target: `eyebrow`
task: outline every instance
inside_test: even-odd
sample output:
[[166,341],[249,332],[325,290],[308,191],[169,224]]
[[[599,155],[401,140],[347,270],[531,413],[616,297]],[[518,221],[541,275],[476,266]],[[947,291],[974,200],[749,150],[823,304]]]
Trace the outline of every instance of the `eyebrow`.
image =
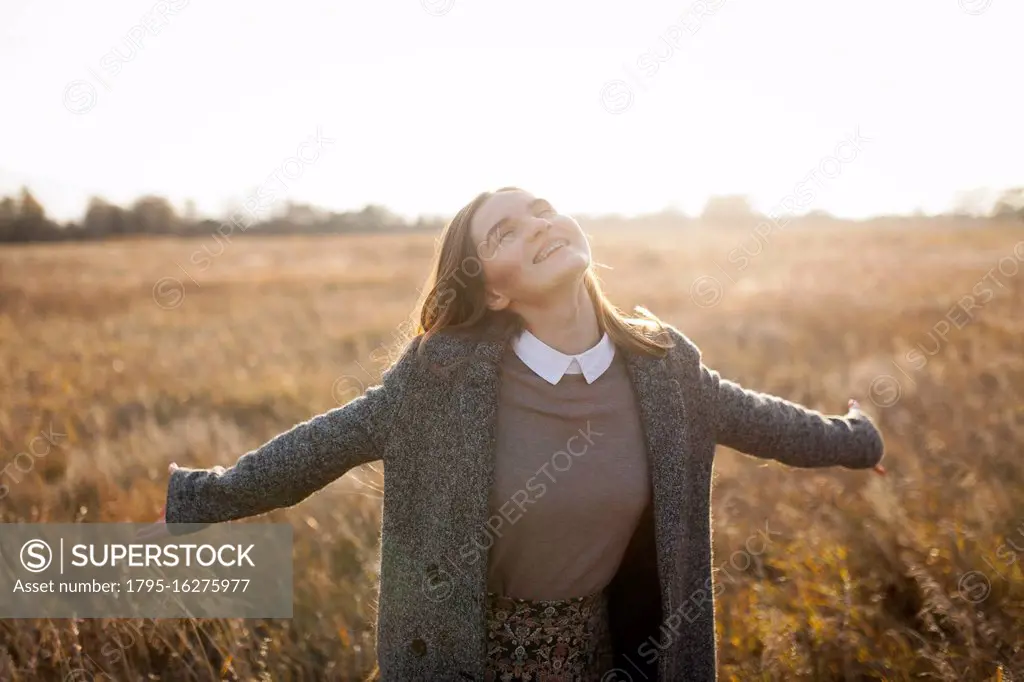
[[[508,223],[512,221],[512,218],[507,217],[500,220],[493,226],[490,229],[485,236],[484,242],[490,242],[494,233]],[[542,198],[536,198],[530,202],[528,208],[531,213],[541,206],[552,208],[550,202]]]

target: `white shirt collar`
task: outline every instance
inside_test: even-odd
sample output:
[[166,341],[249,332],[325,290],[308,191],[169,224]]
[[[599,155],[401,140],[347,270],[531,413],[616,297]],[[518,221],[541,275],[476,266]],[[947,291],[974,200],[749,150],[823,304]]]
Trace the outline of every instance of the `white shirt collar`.
[[567,355],[551,347],[527,330],[523,330],[513,341],[512,345],[515,353],[528,367],[552,385],[557,384],[564,374],[575,374],[582,373],[588,383],[592,383],[606,371],[613,361],[615,350],[615,346],[606,331],[595,346],[580,354],[574,355]]

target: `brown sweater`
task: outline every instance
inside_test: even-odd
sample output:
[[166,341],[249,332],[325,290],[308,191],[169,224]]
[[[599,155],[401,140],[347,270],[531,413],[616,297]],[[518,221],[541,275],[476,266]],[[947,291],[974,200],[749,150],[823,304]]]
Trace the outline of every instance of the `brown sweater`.
[[560,599],[587,595],[605,588],[614,576],[642,512],[651,495],[641,421],[622,354],[617,352],[612,365],[589,385],[582,374],[566,373],[554,386],[539,376],[511,351],[503,359],[499,403],[494,478],[489,501],[491,513],[488,591],[524,599]]

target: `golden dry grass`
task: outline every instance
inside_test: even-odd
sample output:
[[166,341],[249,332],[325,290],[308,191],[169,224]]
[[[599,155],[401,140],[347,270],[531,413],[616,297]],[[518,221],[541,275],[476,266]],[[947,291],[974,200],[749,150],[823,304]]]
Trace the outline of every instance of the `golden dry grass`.
[[[844,412],[848,396],[858,397],[884,430],[889,476],[843,470],[797,470],[722,450],[717,460],[713,509],[721,680],[953,680],[1024,679],[1024,573],[1024,489],[1024,231],[1012,225],[954,229],[923,226],[892,231],[871,228],[782,230],[757,241],[752,232],[700,230],[591,235],[607,291],[622,309],[642,304],[689,335],[703,350],[706,362],[733,380],[829,412]],[[226,465],[291,425],[343,402],[380,376],[381,354],[413,305],[433,252],[432,234],[235,240],[201,272],[189,259],[198,248],[221,249],[210,239],[17,246],[0,249],[0,468],[50,424],[68,439],[12,482],[0,508],[3,522],[150,521],[164,502],[167,462],[196,466]],[[295,528],[295,611],[290,620],[0,621],[0,680],[59,680],[76,668],[103,667],[114,680],[354,679],[371,668],[381,481],[379,470],[364,466],[298,506],[259,520],[287,521]],[[186,286],[182,305],[165,311],[153,301],[154,283],[175,276]],[[950,310],[973,290],[976,306],[967,316]],[[757,540],[766,527],[772,542]]]

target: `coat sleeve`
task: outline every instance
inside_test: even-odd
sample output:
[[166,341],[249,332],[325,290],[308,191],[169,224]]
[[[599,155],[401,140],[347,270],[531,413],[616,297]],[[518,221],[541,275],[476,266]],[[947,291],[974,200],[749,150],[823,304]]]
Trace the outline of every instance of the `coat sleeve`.
[[363,394],[347,403],[296,425],[256,449],[244,454],[230,467],[216,466],[206,469],[181,468],[172,473],[168,484],[165,517],[167,523],[209,524],[262,514],[272,510],[297,504],[356,466],[382,458],[389,430],[394,421],[419,341],[417,337],[405,348],[400,359],[384,373],[380,384],[369,387]]
[[884,444],[880,432],[868,416],[840,416],[826,415],[775,396],[750,390],[722,377],[701,363],[701,380],[703,384],[703,394],[711,403],[709,412],[717,443],[752,456],[776,460],[790,466],[807,468],[837,466],[853,469],[871,468],[881,460],[884,452]]

